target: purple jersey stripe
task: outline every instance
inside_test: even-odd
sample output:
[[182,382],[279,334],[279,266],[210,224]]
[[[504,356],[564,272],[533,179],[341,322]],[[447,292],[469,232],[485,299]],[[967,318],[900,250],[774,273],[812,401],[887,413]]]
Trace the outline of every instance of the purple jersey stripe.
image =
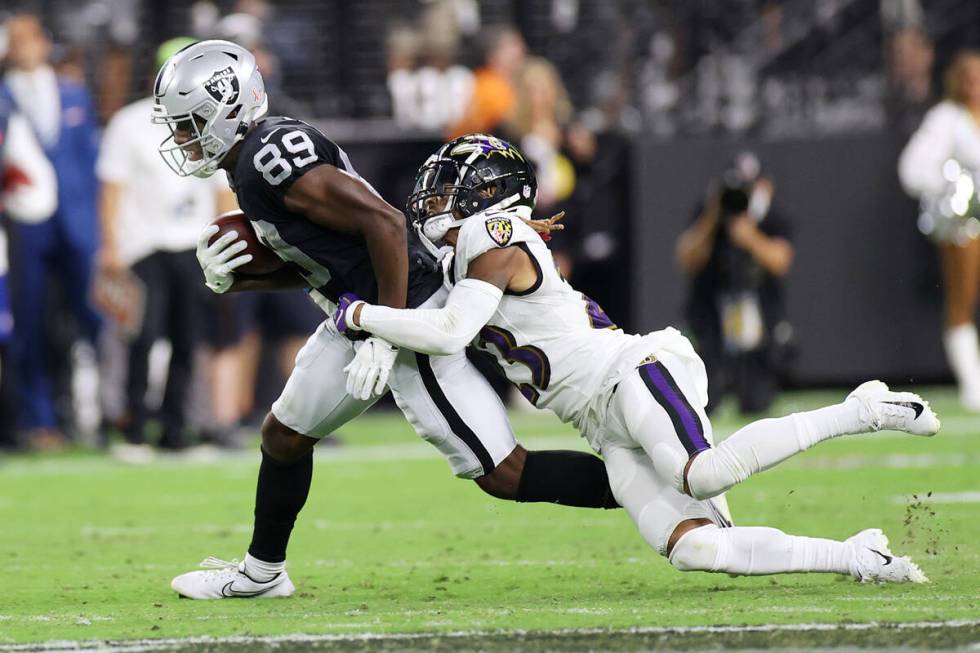
[[653,396],[669,415],[677,434],[689,455],[710,448],[710,444],[705,440],[703,425],[699,417],[686,399],[667,369],[660,362],[656,362],[640,366],[640,375]]

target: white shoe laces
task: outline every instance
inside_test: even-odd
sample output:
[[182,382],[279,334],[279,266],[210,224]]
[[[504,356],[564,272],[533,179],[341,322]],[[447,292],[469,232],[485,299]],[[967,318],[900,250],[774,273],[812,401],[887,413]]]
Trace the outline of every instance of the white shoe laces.
[[233,569],[237,572],[241,562],[236,559],[228,561],[213,556],[210,556],[198,564],[200,567],[215,571],[220,571]]
[[909,417],[909,413],[912,409],[888,403],[879,402],[879,411],[885,416],[891,417],[899,420],[901,425],[906,425]]
[[[873,431],[881,430],[882,425],[881,413],[875,408],[880,408],[881,404],[861,395],[855,395],[851,397],[857,401],[859,413],[859,419],[867,424],[868,427]],[[877,403],[878,406],[872,405]]]

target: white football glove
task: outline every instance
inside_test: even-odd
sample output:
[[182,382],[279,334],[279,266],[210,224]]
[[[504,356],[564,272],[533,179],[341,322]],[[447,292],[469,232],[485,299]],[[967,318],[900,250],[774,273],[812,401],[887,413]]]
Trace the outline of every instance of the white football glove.
[[202,230],[198,241],[196,253],[200,265],[204,273],[207,287],[216,293],[221,294],[227,291],[233,283],[233,270],[253,260],[251,253],[235,257],[248,246],[244,240],[239,240],[237,231],[230,231],[224,234],[212,244],[208,244],[209,239],[219,231],[219,226],[210,223]]
[[348,373],[346,385],[347,393],[356,399],[366,401],[375,396],[379,397],[384,394],[390,372],[394,364],[398,349],[383,339],[376,337],[371,337],[355,345],[357,350],[354,359],[342,370]]

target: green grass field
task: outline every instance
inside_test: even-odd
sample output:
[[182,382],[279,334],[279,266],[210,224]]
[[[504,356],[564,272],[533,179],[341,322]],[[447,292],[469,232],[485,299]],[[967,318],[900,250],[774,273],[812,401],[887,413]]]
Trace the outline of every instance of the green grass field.
[[[736,523],[772,526],[794,533],[843,538],[871,525],[883,527],[897,553],[913,555],[933,582],[922,586],[873,586],[827,575],[742,578],[676,571],[645,545],[623,511],[582,511],[548,505],[519,505],[491,499],[470,482],[454,479],[437,453],[418,440],[397,413],[367,414],[342,432],[343,445],[319,452],[311,495],[292,538],[289,570],[299,592],[289,600],[178,601],[168,581],[208,555],[240,558],[248,542],[258,454],[249,451],[209,465],[166,461],[134,468],[98,455],[78,452],[54,457],[8,457],[0,462],[0,565],[5,583],[0,598],[0,650],[24,650],[18,645],[59,640],[85,641],[335,634],[352,646],[369,647],[385,639],[356,639],[358,634],[457,633],[425,641],[421,649],[463,650],[466,632],[485,633],[476,648],[514,649],[517,641],[567,651],[580,639],[596,647],[590,628],[607,638],[604,646],[629,650],[666,636],[656,628],[729,625],[960,622],[909,634],[899,628],[853,628],[854,637],[839,637],[838,630],[776,630],[787,644],[862,642],[953,646],[980,640],[980,420],[959,410],[949,389],[925,390],[945,423],[933,440],[891,433],[838,439],[738,486],[729,496]],[[584,448],[574,432],[544,413],[514,415],[516,430],[529,448]],[[841,393],[788,393],[774,412],[783,413],[841,399]],[[553,646],[531,633],[514,640],[508,631],[566,631],[566,645]],[[742,423],[727,412],[714,421],[720,438]],[[760,645],[734,629],[718,629],[733,644]],[[806,633],[838,633],[830,639],[814,639]],[[633,636],[619,640],[621,630],[633,628]],[[205,642],[198,650],[218,650]]]

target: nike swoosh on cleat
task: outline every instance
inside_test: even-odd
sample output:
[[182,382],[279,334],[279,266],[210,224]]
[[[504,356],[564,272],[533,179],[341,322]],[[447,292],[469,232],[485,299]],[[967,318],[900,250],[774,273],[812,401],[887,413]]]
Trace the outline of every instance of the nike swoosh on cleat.
[[882,553],[880,551],[873,549],[869,547],[869,550],[881,556],[884,561],[883,566],[887,566],[891,564],[893,560],[893,557]]
[[920,403],[916,402],[905,402],[889,401],[885,401],[881,403],[885,403],[900,406],[914,410],[916,419],[923,413],[924,409],[924,405]]
[[224,585],[221,592],[222,596],[229,597],[251,597],[258,596],[267,592],[274,588],[275,584],[260,590],[249,592],[245,592],[234,590],[232,587],[235,581],[230,581],[225,585]]

